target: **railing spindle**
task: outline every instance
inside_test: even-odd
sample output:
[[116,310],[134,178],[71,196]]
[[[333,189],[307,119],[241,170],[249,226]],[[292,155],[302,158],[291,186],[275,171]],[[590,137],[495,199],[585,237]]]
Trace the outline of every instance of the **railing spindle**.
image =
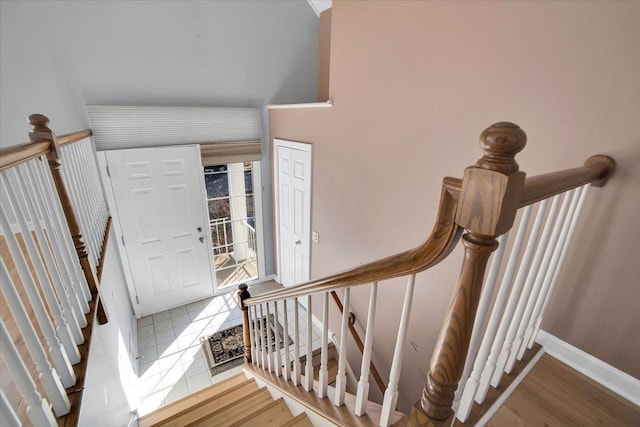
[[281,376],[282,372],[281,355],[280,337],[279,324],[279,314],[278,303],[277,299],[274,303],[274,322],[275,344],[275,352],[274,356],[275,360],[274,363],[276,376]]
[[36,366],[39,373],[39,379],[56,415],[60,416],[68,413],[71,405],[58,375],[54,368],[49,363],[46,353],[30,320],[29,317],[6,267],[4,260],[0,257],[0,286],[19,331]]
[[264,315],[263,304],[260,304],[259,308],[260,313],[259,320],[259,333],[261,346],[260,355],[260,364],[263,369],[268,369],[267,360],[267,352],[265,336],[266,331],[263,329],[269,325],[265,325],[265,319]]
[[[13,208],[28,255],[31,260],[41,289],[50,312],[55,322],[57,335],[59,336],[72,363],[79,361],[79,354],[72,333],[59,305],[51,283],[46,272],[30,230],[25,221],[25,213],[22,208],[13,189],[5,179],[4,172],[0,173],[0,182],[4,187],[10,203]],[[2,226],[7,232],[6,237],[11,251],[12,246],[13,246],[12,257],[24,260],[23,255],[20,249],[8,223],[8,222]],[[3,209],[1,217],[6,221],[6,213]],[[77,360],[74,361],[73,354],[78,354]],[[15,241],[15,247],[11,244]]]
[[38,392],[35,384],[33,380],[5,326],[4,322],[0,318],[0,353],[4,362],[11,373],[13,381],[23,398],[26,406],[27,415],[34,426],[45,426],[56,427],[57,423],[48,403]]
[[[34,168],[40,177],[40,181],[43,185],[42,189],[45,197],[52,209],[52,214],[62,235],[68,237],[63,239],[65,243],[63,252],[65,252],[67,261],[70,271],[74,272],[75,280],[78,284],[85,301],[90,301],[92,298],[91,291],[81,268],[69,225],[64,216],[63,208],[60,204],[50,168],[47,165],[47,158],[43,155],[41,165],[34,165]],[[85,314],[89,312],[89,305],[84,306]]]
[[266,317],[267,339],[267,356],[268,368],[269,372],[274,372],[275,369],[274,364],[274,360],[272,352],[272,328],[270,312],[269,305],[270,305],[267,301],[266,306]]
[[257,305],[249,308],[251,315],[251,329],[252,349],[253,353],[252,362],[255,365],[259,365],[260,353],[261,352],[260,343],[258,332],[259,332],[258,327],[259,318],[257,314]]
[[565,195],[555,222],[551,236],[540,267],[537,271],[536,278],[532,288],[525,288],[520,294],[516,308],[509,320],[509,326],[504,343],[496,364],[496,368],[491,379],[491,384],[494,388],[498,387],[501,381],[506,364],[509,358],[519,325],[523,321],[530,318],[536,298],[540,291],[545,274],[549,266],[554,249],[558,243],[558,239],[564,224],[567,212],[570,206],[572,196],[571,192]]
[[336,406],[343,406],[345,397],[347,376],[346,375],[346,361],[348,337],[349,314],[350,304],[350,288],[346,287],[344,291],[344,308],[342,316],[341,332],[340,339],[338,363],[338,370],[336,380],[334,402]]
[[[33,197],[36,191],[29,176],[24,174],[22,168],[23,164],[12,169],[19,185],[22,190],[27,209],[32,217],[32,221],[37,238],[40,243],[40,252],[44,258],[44,262],[62,308],[62,314],[69,326],[75,340],[78,345],[84,342],[84,338],[81,328],[87,325],[84,314],[77,297],[70,288],[66,286],[62,278],[59,264],[55,262],[51,247],[58,247],[57,241],[48,211],[42,205],[42,201],[37,197]],[[44,235],[43,230],[47,230],[48,236]]]
[[408,326],[413,296],[413,292],[415,283],[415,274],[412,274],[409,278],[406,290],[398,331],[390,373],[387,389],[384,394],[380,421],[379,425],[384,427],[389,426],[392,414],[396,408],[398,396],[398,385],[400,376]]
[[6,397],[4,393],[3,389],[0,389],[0,424],[4,427],[21,427],[22,425],[14,409]]
[[68,285],[70,296],[78,306],[80,311],[76,316],[78,322],[81,328],[87,327],[87,321],[84,315],[89,312],[90,308],[79,282],[80,277],[77,271],[73,268],[71,254],[69,251],[71,241],[68,229],[60,228],[60,223],[57,219],[56,207],[55,202],[48,198],[44,186],[43,179],[37,166],[32,161],[25,164],[30,175],[35,179],[31,180],[35,200],[40,204],[50,235],[54,242],[51,246],[58,264],[63,272],[65,280]]
[[294,353],[292,381],[295,386],[300,385],[301,377],[300,349],[299,317],[298,300],[297,296],[294,300]]
[[313,362],[312,331],[313,324],[312,319],[312,299],[311,295],[307,295],[307,326],[306,349],[305,379],[304,385],[304,389],[309,392],[313,390],[314,386],[314,381],[313,379],[314,375]]
[[37,320],[44,335],[48,346],[48,351],[52,358],[55,367],[59,375],[64,386],[69,387],[75,384],[76,380],[75,374],[70,363],[76,363],[80,361],[80,356],[77,347],[71,343],[70,335],[66,335],[69,346],[72,353],[69,355],[66,348],[57,335],[37,288],[36,284],[27,264],[16,238],[12,231],[6,218],[6,213],[2,205],[0,205],[0,232],[4,235],[10,254],[15,265],[21,282]]
[[[501,286],[509,297],[504,313],[497,313],[496,317],[500,320],[500,324],[493,340],[488,359],[482,372],[478,389],[474,400],[479,403],[483,402],[490,386],[492,377],[496,369],[497,361],[505,339],[510,322],[516,309],[516,305],[523,288],[530,288],[528,272],[533,271],[538,267],[544,250],[542,246],[546,245],[551,231],[553,222],[559,206],[560,196],[552,198],[551,204],[540,240],[536,242],[537,234],[533,234],[529,237],[526,249],[515,280],[509,293],[509,285],[513,278],[512,274],[506,281],[504,277]],[[544,217],[545,210],[541,203],[533,230],[539,232]],[[515,255],[513,249],[508,263],[514,263],[514,269],[520,255]],[[535,248],[535,254],[532,261],[530,257]]]
[[580,194],[575,196],[578,200],[574,210],[571,215],[571,222],[567,233],[562,240],[563,244],[562,250],[558,261],[553,269],[553,275],[545,293],[544,302],[541,308],[534,308],[534,314],[532,317],[535,321],[525,332],[522,346],[518,353],[518,360],[521,360],[527,347],[530,348],[532,347],[541,324],[545,310],[556,283],[560,271],[567,253],[568,248],[570,243],[585,200],[589,185],[585,185],[580,190]]
[[288,381],[291,377],[290,366],[289,344],[288,321],[288,317],[287,300],[283,298],[283,335],[283,368],[282,373],[284,380]]
[[321,363],[319,373],[319,386],[318,395],[321,399],[327,397],[328,381],[328,332],[329,310],[328,308],[329,304],[329,293],[325,292],[323,294],[323,317],[322,321],[323,325],[322,333],[321,356]]
[[362,356],[361,373],[360,379],[358,383],[356,396],[355,413],[358,416],[365,415],[367,406],[369,393],[369,382],[370,364],[372,352],[377,295],[377,291],[378,281],[372,283],[370,295],[364,345]]

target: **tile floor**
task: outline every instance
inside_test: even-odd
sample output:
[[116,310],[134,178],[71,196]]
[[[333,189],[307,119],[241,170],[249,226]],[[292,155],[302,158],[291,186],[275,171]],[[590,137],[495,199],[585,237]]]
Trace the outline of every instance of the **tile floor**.
[[[243,371],[241,366],[219,373],[212,378],[202,351],[200,338],[209,336],[218,331],[238,325],[242,322],[241,312],[235,301],[235,292],[189,304],[139,319],[137,323],[138,332],[140,405],[138,411],[141,416],[210,385]],[[300,354],[306,354],[306,310],[299,305],[300,344]],[[312,344],[313,350],[320,347],[320,331],[313,325],[312,330],[313,340]],[[293,303],[288,304],[289,334],[293,339]],[[283,311],[279,310],[279,318],[282,325]]]

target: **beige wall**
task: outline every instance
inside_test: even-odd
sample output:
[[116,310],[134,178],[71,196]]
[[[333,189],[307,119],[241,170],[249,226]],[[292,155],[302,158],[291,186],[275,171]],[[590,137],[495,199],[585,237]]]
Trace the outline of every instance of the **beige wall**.
[[331,31],[331,9],[327,9],[321,13],[319,17],[318,33],[318,69],[317,100],[322,102],[327,100],[329,96],[330,61]]
[[[516,122],[528,133],[528,145],[518,158],[522,170],[531,175],[577,166],[594,153],[606,153],[617,159],[619,169],[607,187],[590,191],[583,217],[544,324],[544,329],[630,374],[640,378],[640,221],[640,45],[640,3],[522,2],[334,2],[332,17],[330,91],[333,109],[271,110],[271,137],[312,143],[314,151],[312,209],[312,228],[320,233],[320,244],[312,246],[312,278],[316,278],[416,246],[428,236],[434,220],[442,176],[458,176],[481,155],[477,142],[480,131],[493,122],[504,120]],[[408,338],[416,347],[408,345],[401,380],[400,410],[417,401],[426,369],[460,263],[461,253],[458,248],[445,262],[418,277]],[[388,373],[404,287],[404,280],[381,284],[375,340],[376,358],[382,370]],[[368,289],[354,290],[353,305],[362,325],[365,321]]]

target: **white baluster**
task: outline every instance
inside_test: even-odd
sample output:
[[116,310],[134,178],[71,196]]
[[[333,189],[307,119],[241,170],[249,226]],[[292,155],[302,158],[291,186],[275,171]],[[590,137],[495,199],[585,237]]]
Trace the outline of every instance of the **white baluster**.
[[[73,272],[81,293],[83,296],[84,301],[91,301],[92,297],[88,284],[81,269],[78,256],[73,239],[54,185],[53,178],[45,156],[42,155],[40,164],[35,166],[43,186],[43,190],[49,206],[51,206],[54,219],[57,224],[61,236],[65,236],[61,240],[65,242],[64,247],[69,267]],[[84,312],[88,314],[89,308],[88,303],[84,308]]]
[[335,390],[334,403],[337,406],[342,406],[344,403],[346,388],[347,377],[346,374],[346,360],[348,337],[349,311],[350,305],[350,288],[345,288],[344,295],[340,342],[339,348],[338,367]]
[[57,423],[47,401],[41,397],[37,390],[36,385],[32,379],[28,370],[21,359],[20,355],[13,342],[5,326],[4,322],[0,320],[0,353],[4,362],[12,376],[13,381],[23,398],[26,406],[27,415],[34,426],[47,426],[56,427]]
[[102,236],[99,227],[100,220],[99,213],[98,191],[93,185],[91,170],[91,166],[96,166],[94,161],[89,161],[84,152],[83,146],[85,139],[74,144],[70,145],[75,151],[78,161],[77,166],[83,179],[84,184],[83,186],[84,192],[88,194],[89,205],[87,208],[91,222],[90,236],[95,241],[94,246],[96,246],[96,256],[99,260],[101,244],[100,244]]
[[251,361],[254,365],[260,365],[260,340],[258,337],[258,322],[260,319],[258,316],[258,307],[254,305],[248,308],[254,320],[251,320],[251,339],[254,351]]
[[48,398],[52,404],[55,414],[58,416],[68,413],[71,405],[57,373],[54,368],[50,365],[45,352],[12,280],[3,259],[0,257],[0,286],[19,331],[26,346],[39,372],[39,379]]
[[[563,224],[560,233],[552,254],[550,264],[544,273],[541,287],[538,293],[530,295],[529,300],[538,301],[543,299],[548,289],[554,272],[567,235],[572,217],[578,202],[579,197],[578,190],[574,190],[566,193],[566,200],[572,199],[567,214],[562,218]],[[533,304],[533,309],[529,316],[525,313],[519,323],[504,369],[506,373],[511,373],[518,358],[519,348],[522,347],[522,356],[526,349],[526,342],[524,342],[525,333],[529,324],[535,321],[534,317],[538,312],[538,302]],[[529,332],[533,331],[533,326]]]
[[84,209],[87,220],[87,229],[83,231],[92,249],[94,266],[97,266],[99,261],[100,245],[96,236],[98,233],[95,227],[97,225],[95,221],[96,217],[95,196],[95,192],[90,190],[89,183],[89,179],[87,174],[86,165],[80,154],[78,144],[75,143],[68,146],[74,158],[74,167],[79,178],[81,179],[79,188],[85,200],[85,204],[79,208]]
[[20,427],[23,426],[10,403],[6,397],[3,390],[0,388],[0,425],[4,427]]
[[307,328],[306,351],[305,378],[304,385],[304,389],[308,392],[312,391],[314,387],[313,381],[314,373],[313,364],[312,357],[313,359],[312,334],[312,329],[313,325],[312,318],[312,299],[311,295],[307,295]]
[[251,307],[247,307],[247,313],[249,333],[250,346],[251,358],[252,363],[255,363],[255,359],[257,354],[257,350],[255,340],[254,327],[254,323],[255,319],[253,318],[252,313]]
[[559,274],[568,250],[569,244],[571,240],[585,200],[589,185],[582,186],[576,208],[572,215],[570,226],[567,234],[563,240],[564,242],[560,258],[556,264],[551,282],[547,289],[543,304],[541,309],[534,309],[535,323],[532,330],[526,329],[524,342],[518,355],[520,361],[525,351],[525,347],[532,348],[543,318],[545,310],[556,283]]
[[[539,231],[545,216],[547,201],[543,201],[540,205],[532,233],[529,237],[513,286],[509,289],[513,278],[527,230],[521,221],[513,248],[508,261],[507,270],[503,277],[497,299],[501,301],[501,305],[505,307],[503,314],[502,309],[496,310],[497,302],[494,306],[494,311],[490,320],[491,328],[495,328],[495,322],[500,322],[494,338],[488,341],[486,345],[491,345],[490,352],[480,378],[478,389],[475,396],[475,401],[479,403],[483,402],[487,394],[500,352],[514,311],[523,286],[530,266],[532,250],[534,251]],[[552,222],[558,207],[559,198],[554,198],[546,222]],[[541,242],[547,238],[549,225],[546,225],[541,238]],[[537,264],[535,255],[533,265]],[[504,302],[508,295],[508,300],[505,306]]]
[[388,385],[384,395],[379,425],[383,427],[389,426],[392,414],[396,408],[398,396],[398,384],[400,376],[403,356],[408,326],[416,274],[412,274],[409,278],[404,301],[392,363]]
[[[16,216],[27,251],[32,262],[43,294],[56,325],[56,334],[60,339],[68,356],[71,363],[77,363],[80,359],[79,353],[68,326],[63,316],[43,265],[40,261],[39,255],[30,231],[24,219],[25,216],[12,189],[5,184],[4,173],[0,173],[0,183],[4,186]],[[32,285],[35,292],[36,286],[31,275],[23,254],[7,220],[6,212],[3,203],[0,207],[2,224],[2,228],[6,231],[5,235],[8,246],[15,263],[26,271],[31,282],[26,282],[27,278],[23,278],[21,273],[22,284],[25,284],[25,289]],[[60,367],[56,366],[60,371]]]
[[[11,170],[16,178],[20,188],[23,192],[26,205],[31,217],[37,239],[40,244],[40,252],[44,258],[51,282],[54,287],[58,300],[62,307],[62,315],[68,325],[75,341],[79,345],[84,342],[84,338],[78,317],[82,317],[82,322],[86,327],[86,322],[78,301],[74,294],[75,302],[70,297],[69,292],[62,279],[58,265],[55,261],[50,247],[57,244],[55,237],[51,231],[53,229],[46,210],[42,207],[38,198],[32,198],[31,195],[35,194],[35,190],[31,184],[31,181],[26,178],[21,165]],[[49,230],[49,238],[45,237],[43,229]],[[40,218],[42,218],[47,225],[42,224]]]
[[76,318],[81,328],[87,327],[87,322],[85,317],[81,313],[88,313],[90,309],[89,305],[82,293],[75,271],[70,263],[66,247],[67,243],[65,239],[71,240],[70,233],[64,234],[64,230],[60,229],[58,223],[55,219],[56,213],[54,212],[55,208],[47,197],[43,188],[42,178],[38,172],[35,162],[26,162],[27,172],[34,178],[30,180],[34,194],[34,198],[38,203],[50,234],[49,238],[55,242],[51,246],[66,283],[68,283],[68,290],[74,306],[76,306]]
[[323,398],[327,397],[328,381],[328,323],[329,319],[328,308],[329,301],[327,291],[323,295],[323,320],[321,356],[321,364],[319,372],[319,389],[317,390],[319,398]]
[[555,222],[548,246],[539,269],[536,275],[536,279],[529,293],[527,287],[521,294],[517,304],[517,307],[511,320],[502,349],[497,361],[496,367],[491,382],[492,387],[498,387],[515,342],[517,332],[521,323],[529,320],[536,298],[540,291],[543,279],[550,262],[551,255],[556,244],[570,204],[571,194],[567,194],[563,201],[559,212]]
[[274,321],[275,343],[275,350],[274,355],[275,359],[274,363],[275,369],[275,376],[281,376],[282,372],[281,353],[279,323],[278,305],[278,301],[274,301]]
[[[44,237],[37,212],[34,208],[32,200],[28,195],[29,191],[21,177],[17,172],[15,167],[2,173],[0,179],[5,187],[6,193],[16,215],[16,219],[20,227],[22,236],[37,277],[50,310],[57,323],[69,331],[75,344],[81,344],[84,339],[82,332],[69,305],[58,273],[57,266],[53,261],[50,252],[48,242]],[[15,190],[8,181],[8,173],[12,173],[20,193],[24,197],[20,198],[24,204],[20,203]],[[25,221],[25,217],[31,218],[34,231],[42,253],[39,251],[30,229]],[[50,266],[51,280],[50,279],[42,255]],[[54,285],[56,290],[61,295],[57,295],[54,291]]]
[[284,322],[283,331],[283,366],[282,375],[285,380],[289,380],[291,376],[290,369],[289,341],[288,322],[288,316],[287,301],[285,298],[283,301],[283,324]]
[[300,350],[299,319],[298,298],[294,298],[294,353],[292,381],[295,386],[300,385],[301,377]]
[[365,415],[367,406],[369,393],[369,383],[370,363],[372,354],[372,350],[374,331],[375,314],[376,308],[378,281],[372,283],[370,294],[368,313],[363,351],[362,355],[361,374],[357,389],[355,409],[355,415],[360,416]]
[[269,303],[267,301],[266,306],[266,317],[267,339],[267,356],[268,368],[269,372],[274,372],[275,369],[272,351],[273,340],[272,339],[272,331],[270,311],[269,307]]
[[[459,386],[454,395],[453,408],[458,419],[463,422],[467,419],[473,403],[473,397],[477,388],[481,364],[486,358],[488,354],[482,355],[478,348],[483,337],[484,324],[489,311],[491,301],[506,247],[509,233],[507,232],[498,238],[498,247],[492,256],[490,267],[487,278],[483,287],[473,328],[469,349],[462,376],[459,382]],[[479,369],[474,368],[475,376],[470,376],[471,367],[477,364]]]
[[259,309],[260,311],[259,330],[261,346],[260,362],[260,366],[264,369],[268,368],[266,361],[267,357],[267,353],[265,335],[265,319],[264,315],[263,304],[260,304]]

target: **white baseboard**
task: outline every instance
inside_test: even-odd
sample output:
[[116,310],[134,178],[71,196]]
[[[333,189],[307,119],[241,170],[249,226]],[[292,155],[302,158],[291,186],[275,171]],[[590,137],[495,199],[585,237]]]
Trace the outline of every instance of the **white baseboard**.
[[475,425],[475,427],[484,427],[498,411],[528,374],[533,368],[544,354],[545,353],[544,349],[541,349],[524,368],[515,379],[496,400],[485,414],[478,421]]
[[541,329],[536,338],[536,342],[542,346],[545,352],[619,395],[635,404],[640,406],[640,381],[632,376],[569,344]]

